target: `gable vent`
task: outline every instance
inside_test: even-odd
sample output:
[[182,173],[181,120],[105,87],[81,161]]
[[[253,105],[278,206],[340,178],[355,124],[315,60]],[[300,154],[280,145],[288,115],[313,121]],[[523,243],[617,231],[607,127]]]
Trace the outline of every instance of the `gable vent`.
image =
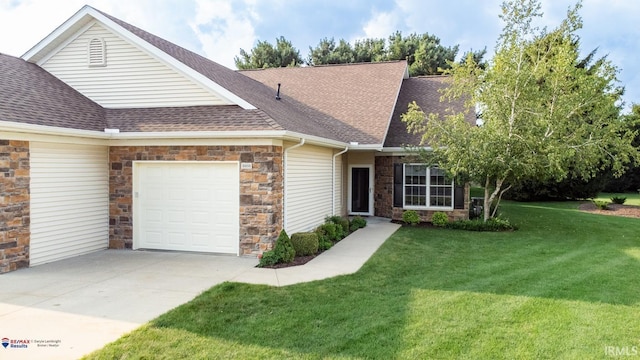
[[104,40],[100,38],[94,38],[89,41],[88,48],[88,67],[106,66],[106,48]]

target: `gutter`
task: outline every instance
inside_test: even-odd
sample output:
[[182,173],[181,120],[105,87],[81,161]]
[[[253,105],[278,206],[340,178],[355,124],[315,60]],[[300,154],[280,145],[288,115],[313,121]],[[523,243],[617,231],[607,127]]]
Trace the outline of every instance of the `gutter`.
[[332,209],[331,213],[335,216],[335,207],[336,185],[336,175],[335,171],[336,165],[336,157],[345,153],[349,150],[349,149],[348,145],[344,150],[333,155],[332,162]]
[[286,232],[287,224],[287,215],[286,211],[287,197],[287,179],[288,155],[287,157],[289,151],[302,146],[305,144],[305,138],[301,138],[299,143],[290,147],[286,148],[283,153],[283,201],[282,210],[283,228]]

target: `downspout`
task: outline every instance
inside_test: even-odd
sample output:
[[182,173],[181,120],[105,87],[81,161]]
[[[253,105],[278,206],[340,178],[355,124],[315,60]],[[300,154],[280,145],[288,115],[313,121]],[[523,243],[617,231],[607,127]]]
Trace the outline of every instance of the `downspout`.
[[336,160],[337,156],[341,155],[347,152],[349,148],[347,145],[344,150],[340,152],[333,155],[332,162],[332,215],[336,216],[335,211],[335,207],[336,185],[336,180],[335,182],[336,176],[335,172],[336,164]]
[[283,199],[282,212],[283,226],[283,230],[285,230],[287,226],[286,206],[287,200],[287,175],[288,161],[287,155],[289,151],[304,145],[306,139],[302,138],[299,143],[290,147],[285,149],[283,155]]

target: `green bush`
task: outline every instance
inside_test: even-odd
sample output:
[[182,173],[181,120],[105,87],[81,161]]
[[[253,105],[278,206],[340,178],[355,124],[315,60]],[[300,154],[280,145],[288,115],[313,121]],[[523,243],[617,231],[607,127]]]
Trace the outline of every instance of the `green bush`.
[[320,226],[326,235],[327,239],[332,242],[336,242],[340,240],[339,238],[338,229],[338,225],[332,222],[326,222]]
[[289,237],[284,230],[282,230],[276,242],[275,246],[273,250],[278,258],[279,262],[287,263],[292,262],[295,256],[295,251]]
[[593,199],[592,202],[598,209],[603,210],[608,210],[609,208],[608,209],[609,202],[605,200],[597,200]]
[[356,216],[351,220],[350,225],[350,231],[352,231],[352,232],[365,227],[367,223],[365,219],[363,217],[359,216]]
[[316,254],[318,251],[319,245],[318,234],[311,232],[307,232],[303,233],[293,233],[290,239],[294,249],[297,256],[306,256]]
[[263,267],[272,266],[278,263],[279,259],[275,251],[271,250],[263,253],[258,265],[258,267]]
[[508,220],[499,218],[491,218],[485,222],[481,220],[461,220],[447,223],[446,228],[453,229],[471,231],[510,231],[517,230],[517,227],[509,222]]
[[403,213],[402,218],[403,222],[410,225],[414,226],[418,224],[420,222],[420,218],[418,214],[415,210],[408,210]]
[[319,247],[318,247],[320,251],[322,251],[327,250],[333,246],[333,243],[328,236],[323,226],[324,225],[322,225],[317,228],[314,231],[318,237]]
[[432,216],[431,221],[434,226],[441,227],[445,227],[449,221],[447,215],[443,212],[435,212]]
[[627,198],[625,197],[614,196],[609,199],[615,204],[619,204],[621,205],[625,203]]
[[332,223],[336,225],[336,240],[333,241],[338,241],[342,239],[348,235],[349,231],[349,220],[340,216],[334,215],[335,216],[325,217],[325,223]]

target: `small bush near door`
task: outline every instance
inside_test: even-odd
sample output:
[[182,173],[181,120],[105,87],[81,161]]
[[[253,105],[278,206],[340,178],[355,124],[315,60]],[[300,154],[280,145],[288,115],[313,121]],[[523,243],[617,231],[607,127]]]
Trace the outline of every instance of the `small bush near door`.
[[304,233],[296,233],[292,234],[291,238],[291,242],[295,251],[296,256],[304,256],[313,255],[318,252],[319,245],[318,234],[310,232],[306,232]]
[[363,217],[359,216],[356,216],[351,220],[349,228],[352,232],[365,227],[367,223],[365,219]]
[[264,253],[263,254],[258,266],[260,267],[271,266],[280,263],[287,263],[292,262],[295,256],[295,251],[289,237],[283,229],[279,236],[273,249]]

